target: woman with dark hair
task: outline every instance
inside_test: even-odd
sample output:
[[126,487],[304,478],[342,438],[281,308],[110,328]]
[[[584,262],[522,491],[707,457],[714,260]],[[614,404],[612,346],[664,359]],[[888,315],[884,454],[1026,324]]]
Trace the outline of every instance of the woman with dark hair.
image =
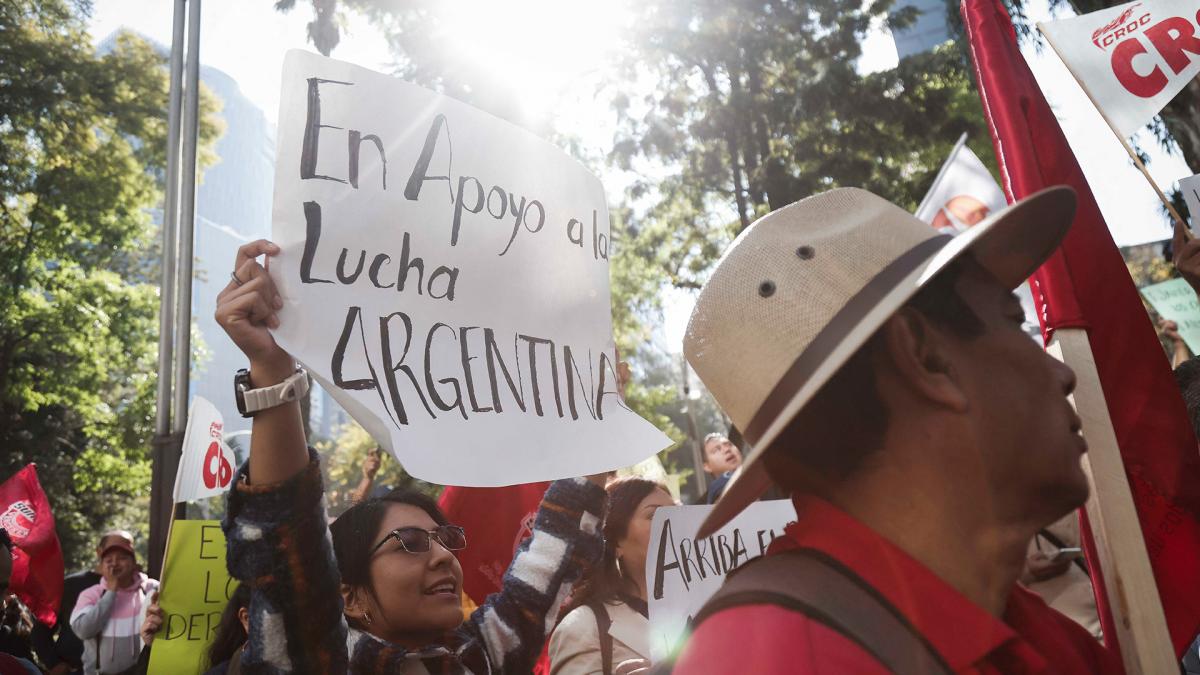
[[247,629],[249,621],[249,605],[251,594],[249,585],[243,583],[239,585],[229,599],[221,617],[214,636],[207,653],[210,668],[204,675],[241,675],[241,654],[247,639]]
[[527,673],[533,668],[560,605],[585,567],[599,559],[603,548],[599,525],[605,499],[603,475],[555,481],[547,491],[534,523],[532,536],[521,545],[503,579],[501,592],[494,594],[464,622],[461,609],[462,569],[454,553],[467,545],[466,532],[449,522],[431,499],[411,492],[398,492],[353,506],[334,523],[330,540],[318,456],[307,448],[298,400],[307,389],[307,376],[270,335],[283,302],[257,256],[278,254],[280,248],[262,239],[240,248],[231,281],[218,297],[216,319],[250,361],[249,373],[238,377],[239,407],[253,415],[250,458],[236,476],[223,525],[228,543],[227,564],[232,575],[251,587],[248,639],[241,658],[242,669],[259,673],[404,673]]
[[573,594],[564,617],[550,639],[551,675],[622,675],[640,672],[649,666],[649,632],[645,570],[653,516],[657,508],[676,504],[663,485],[642,478],[630,477],[615,480],[606,487],[609,498],[603,525],[605,547],[601,564],[592,568]]

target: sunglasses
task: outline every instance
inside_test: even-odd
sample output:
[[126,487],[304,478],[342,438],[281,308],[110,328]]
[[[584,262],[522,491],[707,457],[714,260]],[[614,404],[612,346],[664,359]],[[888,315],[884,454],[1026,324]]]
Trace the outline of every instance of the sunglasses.
[[463,528],[452,525],[442,525],[432,530],[426,530],[416,527],[407,527],[394,529],[372,549],[371,554],[376,552],[390,540],[396,540],[406,552],[414,554],[428,552],[431,547],[431,543],[434,539],[442,546],[451,552],[465,549],[467,542]]

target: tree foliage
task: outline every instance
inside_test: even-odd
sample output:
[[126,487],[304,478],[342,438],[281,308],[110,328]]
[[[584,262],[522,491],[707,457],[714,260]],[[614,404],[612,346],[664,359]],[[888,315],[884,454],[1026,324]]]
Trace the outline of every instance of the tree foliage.
[[676,286],[698,287],[719,251],[755,218],[811,194],[839,186],[862,186],[903,206],[915,207],[960,133],[983,137],[982,115],[961,60],[947,49],[904,61],[898,68],[862,76],[856,68],[864,35],[872,19],[883,15],[890,3],[882,2],[866,7],[847,0],[823,0],[817,3],[656,0],[639,4],[639,33],[631,38],[626,78],[649,70],[657,85],[642,97],[617,100],[624,127],[612,154],[617,165],[634,169],[638,158],[673,168],[672,174],[633,186],[632,198],[652,200],[642,226],[653,231],[654,247]]
[[[144,41],[130,34],[120,34],[110,52],[97,55],[84,24],[83,5],[57,0],[5,0],[0,3],[0,223],[0,448],[0,477],[7,477],[28,462],[36,462],[54,511],[69,564],[80,565],[90,557],[95,533],[109,526],[143,529],[150,470],[148,449],[153,420],[157,324],[156,247],[150,209],[158,205],[165,150],[167,79],[164,58]],[[211,144],[218,132],[213,98],[204,97],[203,142]]]

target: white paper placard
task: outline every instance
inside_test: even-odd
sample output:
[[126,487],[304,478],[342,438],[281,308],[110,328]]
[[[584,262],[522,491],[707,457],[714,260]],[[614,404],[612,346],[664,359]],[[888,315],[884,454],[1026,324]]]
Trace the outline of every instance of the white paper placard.
[[672,654],[687,633],[691,618],[720,587],[729,572],[750,560],[763,554],[774,538],[782,533],[785,526],[796,519],[796,512],[790,499],[754,502],[707,539],[697,540],[693,537],[713,507],[709,505],[663,507],[656,511],[653,519],[646,568],[646,584],[648,600],[651,660],[658,662]]
[[1068,68],[1087,90],[1096,105],[1121,135],[1127,137],[1149,122],[1200,70],[1200,42],[1197,38],[1197,6],[1193,0],[1139,0],[1075,17],[1038,24]]
[[1183,195],[1191,218],[1193,231],[1199,223],[1200,225],[1200,173],[1180,180],[1179,183],[1179,188]]
[[1195,292],[1183,278],[1175,278],[1167,281],[1145,286],[1140,291],[1162,318],[1176,323],[1179,335],[1193,354],[1200,354],[1200,303]]
[[670,445],[669,438],[627,408],[618,393],[611,321],[608,262],[609,220],[601,181],[558,148],[517,127],[457,101],[394,78],[303,51],[291,51],[285,60],[279,121],[272,236],[283,252],[271,260],[271,273],[285,301],[275,338],[414,476],[436,483],[490,487],[594,473],[632,464]]

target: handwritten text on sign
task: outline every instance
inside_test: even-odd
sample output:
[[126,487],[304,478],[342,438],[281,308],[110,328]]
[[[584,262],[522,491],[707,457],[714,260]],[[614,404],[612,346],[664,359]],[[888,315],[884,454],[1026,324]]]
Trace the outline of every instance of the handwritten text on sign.
[[659,508],[654,515],[647,558],[646,581],[648,593],[651,659],[657,662],[671,654],[685,635],[691,618],[720,587],[728,573],[753,558],[762,555],[770,544],[797,515],[789,499],[754,502],[727,524],[706,539],[694,540],[694,534],[713,507],[704,505]]
[[286,303],[275,338],[308,367],[343,406],[415,476],[438,483],[493,486],[593,473],[633,463],[670,444],[664,435],[626,408],[618,393],[608,287],[609,219],[599,179],[554,146],[508,123],[453,100],[393,78],[308,53],[293,50],[285,61],[277,157],[273,239],[284,249],[270,270]]
[[1163,282],[1143,287],[1141,293],[1164,319],[1176,322],[1180,336],[1194,354],[1200,354],[1200,303],[1194,290],[1181,277]]
[[176,520],[173,525],[167,553],[159,601],[167,619],[154,641],[148,675],[202,672],[208,666],[204,664],[205,653],[214,635],[223,612],[238,583],[227,574],[225,554],[226,542],[219,521],[197,520]]

